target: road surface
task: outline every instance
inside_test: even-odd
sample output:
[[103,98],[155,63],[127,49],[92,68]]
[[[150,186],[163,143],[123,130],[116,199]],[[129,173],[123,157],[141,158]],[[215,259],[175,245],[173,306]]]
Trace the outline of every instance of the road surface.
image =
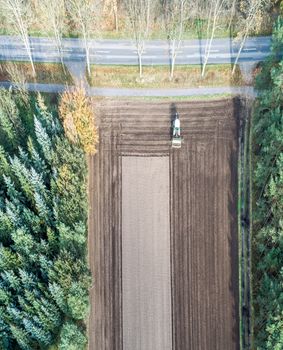
[[[90,61],[95,64],[124,65],[137,65],[137,57],[135,47],[133,42],[129,40],[90,40]],[[257,62],[269,56],[271,37],[256,37],[248,39],[241,54],[239,62]],[[233,42],[228,38],[223,39],[214,39],[212,46],[209,61],[210,64],[223,63],[230,63],[234,61],[239,47],[239,43]],[[39,62],[59,62],[60,58],[53,40],[48,38],[44,38],[30,37],[33,60]],[[28,57],[22,41],[18,37],[8,36],[0,36],[0,60],[28,61]],[[176,64],[200,64],[203,59],[205,49],[206,39],[200,40],[185,40],[176,60]],[[167,41],[155,40],[146,42],[143,58],[143,64],[148,65],[160,65],[169,63],[168,46]],[[69,61],[85,61],[85,56],[82,39],[63,39],[63,50],[64,60]]]

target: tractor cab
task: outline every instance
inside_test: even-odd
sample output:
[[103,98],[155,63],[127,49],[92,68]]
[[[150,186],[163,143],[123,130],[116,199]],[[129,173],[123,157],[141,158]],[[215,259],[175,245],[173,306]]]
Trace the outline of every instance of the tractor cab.
[[175,118],[173,122],[173,126],[172,141],[172,148],[181,148],[181,135],[180,124],[180,120],[178,114],[179,113],[176,113]]

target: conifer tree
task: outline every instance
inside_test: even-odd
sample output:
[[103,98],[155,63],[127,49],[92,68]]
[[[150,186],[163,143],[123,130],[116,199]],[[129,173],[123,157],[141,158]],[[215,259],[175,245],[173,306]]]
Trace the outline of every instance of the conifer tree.
[[282,90],[283,62],[281,54],[283,49],[283,19],[279,18],[275,26],[272,45],[273,49],[272,56],[261,66],[261,72],[257,78],[257,87],[259,91],[259,96],[255,105],[253,119],[253,160],[254,172],[252,180],[253,184],[254,205],[253,213],[253,294],[255,347],[259,349],[272,350],[282,349],[283,343],[283,309],[282,286],[283,277],[282,273],[283,259],[282,251],[283,247],[282,243],[283,191],[283,97]]
[[59,350],[84,350],[86,345],[87,341],[81,330],[74,323],[68,322],[67,321],[62,328],[60,336]]
[[[71,349],[75,343],[76,350],[85,345],[84,328],[80,328],[88,309],[88,291],[90,279],[86,256],[86,231],[87,209],[86,178],[86,164],[83,151],[76,145],[70,143],[65,136],[56,113],[49,112],[43,101],[42,97],[30,98],[29,104],[22,103],[19,96],[10,92],[6,94],[0,90],[1,107],[5,114],[5,120],[15,121],[12,133],[7,133],[7,125],[0,122],[0,139],[0,349],[10,350],[27,349],[33,350],[47,348],[60,338],[58,334],[63,334],[63,344]],[[72,326],[67,332],[61,332],[66,317]],[[14,142],[13,147],[6,147],[8,137],[13,138]],[[78,335],[78,340],[74,341],[69,337],[73,334]],[[10,115],[7,120],[7,110],[16,115]],[[31,115],[35,120],[31,124]]]

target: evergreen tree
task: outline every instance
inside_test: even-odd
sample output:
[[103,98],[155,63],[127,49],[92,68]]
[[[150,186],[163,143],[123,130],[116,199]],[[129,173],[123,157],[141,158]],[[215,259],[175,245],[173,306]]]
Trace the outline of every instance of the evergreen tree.
[[67,303],[70,315],[75,319],[80,320],[81,320],[85,319],[88,313],[88,292],[79,283],[75,282],[71,285],[67,298]]
[[259,97],[255,104],[253,120],[253,155],[254,165],[253,188],[254,201],[253,222],[253,262],[254,322],[255,344],[257,349],[271,350],[283,348],[283,295],[282,291],[283,281],[283,238],[283,142],[283,61],[281,55],[283,51],[283,19],[279,18],[274,29],[272,48],[272,54],[267,61],[261,68],[261,72],[257,78],[257,87],[259,91]]
[[[1,106],[0,111],[0,349],[14,350],[23,349],[40,350],[54,344],[60,335],[64,347],[70,349],[83,349],[86,343],[85,330],[81,326],[88,309],[88,290],[90,283],[90,274],[87,266],[86,247],[87,196],[86,191],[86,164],[83,151],[76,145],[71,145],[65,136],[56,111],[51,114],[40,95],[36,98],[31,94],[29,103],[21,101],[19,96],[11,91],[7,92],[0,89]],[[72,339],[72,335],[78,335],[78,340]],[[63,324],[68,317],[69,323]]]
[[84,350],[87,342],[87,340],[80,329],[73,323],[68,322],[63,325],[60,336],[59,350]]
[[52,146],[51,141],[45,129],[38,118],[35,115],[34,119],[35,129],[36,139],[39,145],[41,146],[41,150],[44,156],[47,161],[50,161],[52,157]]
[[0,135],[3,140],[5,140],[4,146],[8,149],[12,149],[17,147],[20,143],[19,136],[18,132],[22,129],[20,120],[19,115],[19,111],[10,91],[5,90],[0,88]]

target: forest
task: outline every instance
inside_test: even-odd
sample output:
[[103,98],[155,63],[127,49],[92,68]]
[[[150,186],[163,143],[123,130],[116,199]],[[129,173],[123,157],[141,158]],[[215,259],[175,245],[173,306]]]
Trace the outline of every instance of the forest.
[[253,312],[252,316],[254,325],[254,348],[262,350],[279,350],[283,348],[283,295],[282,291],[283,281],[283,220],[283,94],[283,61],[282,57],[283,47],[283,18],[279,17],[274,28],[272,46],[272,54],[266,62],[261,66],[256,84],[259,94],[254,106],[252,136],[252,163],[253,167],[252,186],[253,192],[252,196],[253,204],[252,211],[253,219],[252,258]]
[[64,129],[58,115],[56,97],[44,99],[40,94],[28,94],[23,91],[16,91],[1,89],[0,94],[0,311],[0,348],[10,350],[22,349],[27,350],[46,349],[77,350],[84,349],[87,343],[86,330],[86,318],[89,310],[88,289],[92,285],[87,260],[87,170],[85,153],[78,143],[69,141],[65,135]]

